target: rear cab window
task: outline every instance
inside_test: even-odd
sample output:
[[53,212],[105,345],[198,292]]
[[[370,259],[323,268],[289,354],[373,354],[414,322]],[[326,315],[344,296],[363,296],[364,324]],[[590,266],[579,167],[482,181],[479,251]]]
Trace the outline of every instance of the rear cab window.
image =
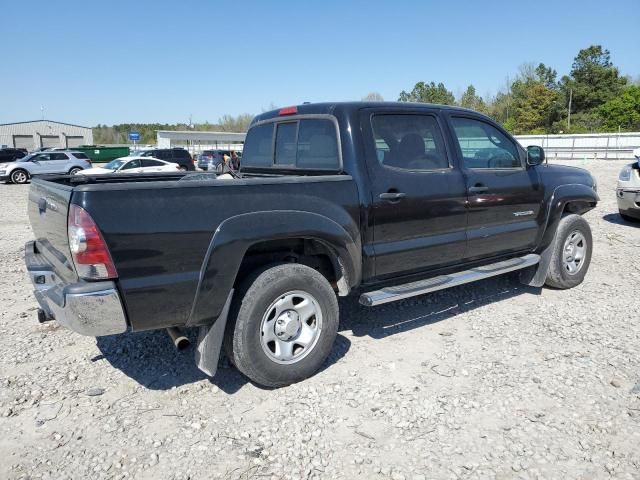
[[269,169],[305,170],[314,171],[339,171],[341,167],[341,160],[338,145],[337,125],[333,119],[329,118],[304,117],[294,118],[289,117],[256,125],[249,130],[244,146],[242,158],[242,170],[258,169],[262,170]]

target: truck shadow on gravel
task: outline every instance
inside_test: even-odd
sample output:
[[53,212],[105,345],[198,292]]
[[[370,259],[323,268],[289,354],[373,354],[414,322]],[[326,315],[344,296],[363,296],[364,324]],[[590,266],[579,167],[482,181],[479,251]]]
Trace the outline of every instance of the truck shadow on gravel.
[[443,321],[485,305],[505,300],[525,293],[540,295],[543,288],[531,287],[521,284],[518,279],[518,272],[488,279],[376,307],[363,307],[358,302],[358,294],[340,300],[341,322],[339,331],[352,330],[355,336],[369,336],[373,338],[383,338],[427,325]]
[[602,218],[606,221],[613,224],[631,227],[636,227],[636,228],[640,226],[640,220],[636,221],[632,220],[626,220],[621,217],[618,213],[611,213],[605,214]]
[[[102,353],[91,360],[93,361],[106,360],[112,366],[146,388],[153,390],[165,390],[206,380],[228,394],[233,394],[249,383],[260,389],[266,388],[253,383],[232,366],[224,355],[221,355],[217,372],[214,378],[210,378],[196,367],[194,356],[194,347],[197,335],[196,329],[188,332],[192,346],[182,351],[176,351],[167,333],[163,330],[140,332],[113,336],[97,337],[97,346]],[[339,333],[331,353],[323,365],[321,371],[333,365],[348,352],[351,342]]]

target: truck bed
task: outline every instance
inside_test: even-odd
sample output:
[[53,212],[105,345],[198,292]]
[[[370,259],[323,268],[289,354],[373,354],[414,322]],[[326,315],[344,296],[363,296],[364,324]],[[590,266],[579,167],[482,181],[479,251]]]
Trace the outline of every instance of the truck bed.
[[[129,319],[136,319],[130,326],[134,330],[161,328],[174,325],[201,324],[214,319],[223,305],[228,291],[217,291],[215,278],[207,312],[194,311],[194,300],[206,266],[209,248],[220,225],[236,217],[242,225],[242,215],[250,213],[244,226],[248,231],[257,228],[268,230],[268,225],[256,225],[264,217],[259,212],[307,212],[329,218],[343,227],[359,243],[359,205],[356,184],[349,175],[296,176],[291,175],[222,180],[207,175],[172,173],[128,176],[116,175],[81,179],[65,176],[34,179],[30,193],[29,214],[36,238],[36,247],[62,274],[66,281],[77,281],[66,235],[66,218],[70,202],[82,206],[100,228],[118,272],[117,285]],[[215,275],[221,279],[231,273],[219,270]],[[238,249],[245,248],[239,238],[234,239]]]

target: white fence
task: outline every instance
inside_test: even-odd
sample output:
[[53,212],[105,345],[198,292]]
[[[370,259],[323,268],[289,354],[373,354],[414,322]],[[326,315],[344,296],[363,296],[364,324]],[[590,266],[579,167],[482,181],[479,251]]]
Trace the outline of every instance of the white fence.
[[613,160],[617,159],[624,160],[633,160],[633,149],[640,147],[640,132],[626,133],[585,134],[535,135],[519,135],[515,137],[523,147],[534,145],[542,146],[548,159],[562,159],[577,160],[592,159]]

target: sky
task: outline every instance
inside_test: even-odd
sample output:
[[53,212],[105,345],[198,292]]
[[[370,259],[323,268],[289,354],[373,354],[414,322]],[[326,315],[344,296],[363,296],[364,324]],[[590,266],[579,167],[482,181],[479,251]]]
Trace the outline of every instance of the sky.
[[611,51],[612,60],[623,75],[640,76],[640,0],[479,1],[439,0],[350,1],[346,0],[300,1],[205,0],[161,1],[64,1],[0,0],[0,123],[41,119],[41,106],[47,119],[88,126],[141,122],[146,123],[215,123],[223,114],[259,113],[272,107],[319,101],[359,100],[370,92],[379,92],[387,100],[396,100],[401,90],[410,90],[417,81],[442,82],[458,97],[470,82],[482,96],[495,94],[523,63],[543,63],[557,70],[560,76],[568,73],[577,51],[597,43]]

